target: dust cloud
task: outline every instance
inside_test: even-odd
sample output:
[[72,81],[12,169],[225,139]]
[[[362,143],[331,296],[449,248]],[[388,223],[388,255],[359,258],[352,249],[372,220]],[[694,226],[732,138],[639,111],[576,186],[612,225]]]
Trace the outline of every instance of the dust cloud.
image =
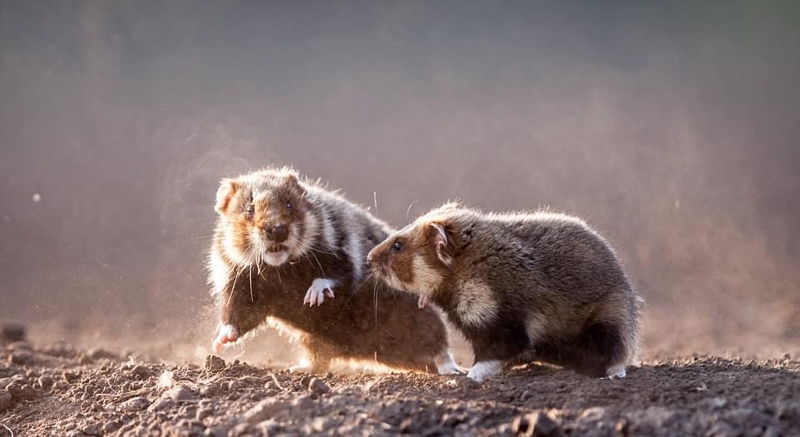
[[[117,349],[146,345],[154,355],[192,361],[206,353],[214,323],[203,268],[214,220],[213,201],[218,179],[272,164],[291,164],[344,190],[350,199],[369,206],[377,192],[378,214],[396,226],[453,197],[491,211],[545,206],[582,215],[611,240],[646,299],[645,338],[648,354],[705,352],[771,355],[797,349],[800,326],[800,73],[800,5],[795,2],[727,2],[723,4],[680,2],[504,2],[290,2],[140,1],[24,2],[1,0],[0,15],[0,318],[25,321],[37,337],[106,345]],[[281,356],[289,346],[275,341],[273,349],[253,348],[266,360]]]

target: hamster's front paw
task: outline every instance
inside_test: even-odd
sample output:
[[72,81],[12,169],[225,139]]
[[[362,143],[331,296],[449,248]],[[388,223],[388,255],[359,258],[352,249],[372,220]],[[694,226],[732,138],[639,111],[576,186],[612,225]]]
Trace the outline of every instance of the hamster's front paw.
[[614,366],[609,369],[606,377],[609,379],[622,379],[626,377],[626,369],[624,364],[622,365]]
[[233,326],[229,324],[219,325],[217,332],[217,335],[212,344],[214,351],[218,353],[222,350],[224,345],[228,343],[232,343],[237,341],[239,337],[238,330]]
[[310,307],[316,305],[318,306],[322,304],[326,296],[329,298],[334,298],[335,296],[332,288],[336,285],[336,281],[330,279],[318,278],[313,281],[306,294],[304,299],[303,304],[308,304]]

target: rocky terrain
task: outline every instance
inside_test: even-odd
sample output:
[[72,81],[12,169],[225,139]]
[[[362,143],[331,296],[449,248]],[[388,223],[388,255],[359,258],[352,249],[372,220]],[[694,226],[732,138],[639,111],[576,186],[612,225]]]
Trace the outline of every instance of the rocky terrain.
[[40,346],[24,341],[24,329],[6,328],[0,355],[0,436],[179,436],[342,435],[525,435],[548,436],[577,435],[599,436],[632,435],[764,436],[800,435],[800,362],[787,355],[778,360],[755,361],[702,356],[650,359],[623,380],[589,379],[561,369],[531,365],[512,370],[479,386],[462,377],[399,373],[311,375],[258,367],[209,355],[203,366],[141,362],[134,355],[124,356],[102,349],[79,350],[64,344]]

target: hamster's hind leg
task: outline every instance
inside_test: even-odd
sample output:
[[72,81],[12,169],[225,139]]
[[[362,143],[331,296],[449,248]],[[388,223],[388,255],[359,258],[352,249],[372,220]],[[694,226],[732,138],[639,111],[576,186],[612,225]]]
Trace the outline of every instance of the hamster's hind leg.
[[319,374],[326,372],[330,369],[330,363],[334,356],[334,350],[329,344],[312,336],[307,334],[302,339],[301,343],[303,347],[305,357],[296,365],[290,367],[290,371],[297,372],[303,372]]

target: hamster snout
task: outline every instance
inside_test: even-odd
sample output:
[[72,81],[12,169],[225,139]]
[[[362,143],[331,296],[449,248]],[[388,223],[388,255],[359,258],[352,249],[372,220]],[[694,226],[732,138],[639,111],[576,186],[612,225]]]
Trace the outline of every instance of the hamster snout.
[[385,261],[386,257],[383,256],[376,246],[369,252],[366,257],[366,264],[368,268],[377,273],[382,273],[385,268]]
[[265,232],[266,236],[271,240],[276,243],[281,243],[285,242],[288,238],[289,234],[289,227],[285,224],[277,224],[277,225],[266,227]]

